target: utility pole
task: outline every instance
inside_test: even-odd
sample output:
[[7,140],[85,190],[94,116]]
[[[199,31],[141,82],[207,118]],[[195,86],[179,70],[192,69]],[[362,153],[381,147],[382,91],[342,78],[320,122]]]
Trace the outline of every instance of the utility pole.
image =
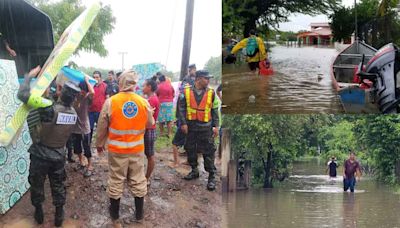
[[354,4],[355,18],[355,40],[359,39],[358,38],[358,21],[357,8],[357,4],[356,0],[354,0]]
[[122,55],[122,66],[121,70],[124,71],[125,70],[124,67],[124,56],[128,54],[128,52],[119,52],[118,54]]
[[185,29],[183,45],[182,58],[181,67],[180,80],[181,80],[186,76],[189,63],[191,47],[192,33],[193,18],[194,6],[194,0],[187,0],[186,10]]

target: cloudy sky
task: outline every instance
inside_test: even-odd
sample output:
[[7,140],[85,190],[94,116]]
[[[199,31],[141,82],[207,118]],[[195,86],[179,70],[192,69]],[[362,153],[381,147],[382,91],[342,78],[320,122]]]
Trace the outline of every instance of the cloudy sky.
[[[309,30],[310,28],[310,23],[317,22],[327,22],[329,21],[327,16],[325,15],[310,16],[302,14],[294,14],[293,16],[289,17],[290,22],[282,23],[280,25],[279,29],[283,31],[292,31],[296,32],[300,30]],[[346,6],[350,6],[354,4],[354,0],[342,0],[342,4]]]
[[[111,5],[116,21],[115,28],[113,32],[105,38],[104,43],[109,52],[108,58],[101,58],[94,54],[86,53],[82,53],[74,59],[79,65],[115,69],[120,69],[122,64],[122,58],[119,52],[129,52],[125,57],[125,68],[133,66],[131,65],[155,62],[159,62],[167,66],[167,70],[176,71],[180,70],[184,31],[185,16],[186,10],[186,0],[144,0],[140,1],[122,0],[100,0],[105,4]],[[222,5],[221,0],[195,0],[191,56],[190,63],[196,63],[199,68],[203,67],[210,57],[221,55]],[[90,5],[91,0],[85,2],[86,5]]]

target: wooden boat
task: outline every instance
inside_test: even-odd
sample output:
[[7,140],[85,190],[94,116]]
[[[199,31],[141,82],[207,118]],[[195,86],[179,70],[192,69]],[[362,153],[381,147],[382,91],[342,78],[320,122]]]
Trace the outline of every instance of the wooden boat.
[[341,102],[346,113],[379,113],[379,110],[374,100],[373,89],[363,87],[356,79],[356,73],[358,69],[358,65],[361,63],[363,55],[365,59],[363,63],[367,63],[374,55],[377,51],[376,49],[361,41],[358,40],[338,54],[331,66],[331,74],[333,86],[338,92]]

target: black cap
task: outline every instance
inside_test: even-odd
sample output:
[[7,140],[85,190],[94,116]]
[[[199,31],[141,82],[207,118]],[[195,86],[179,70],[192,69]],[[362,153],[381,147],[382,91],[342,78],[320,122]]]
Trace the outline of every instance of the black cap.
[[194,64],[190,64],[188,67],[188,69],[195,68],[196,68],[196,65]]
[[65,105],[70,106],[74,101],[76,97],[76,96],[81,90],[78,86],[73,83],[69,81],[65,82],[62,88],[61,95],[60,99]]
[[199,70],[197,71],[196,72],[196,78],[202,77],[209,78],[213,78],[213,76],[211,76],[207,70]]

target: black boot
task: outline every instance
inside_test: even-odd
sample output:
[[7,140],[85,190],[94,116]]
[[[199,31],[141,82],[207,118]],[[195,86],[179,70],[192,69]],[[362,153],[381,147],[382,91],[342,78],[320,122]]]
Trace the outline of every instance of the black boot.
[[211,191],[215,190],[216,186],[215,175],[210,173],[208,179],[207,190]]
[[64,213],[63,206],[59,206],[61,207],[56,207],[55,218],[54,225],[57,227],[61,227],[64,219]]
[[183,178],[186,180],[191,180],[199,178],[199,172],[197,168],[195,168],[193,169],[192,167],[192,171],[186,176]]
[[35,206],[35,211],[34,216],[35,220],[38,224],[42,224],[44,220],[44,215],[42,207],[42,205],[37,205],[39,206]]
[[142,219],[143,221],[144,215],[144,197],[135,197],[135,218],[137,222],[141,222]]
[[113,221],[114,220],[118,220],[119,218],[120,199],[115,200],[117,199],[110,198],[110,204],[109,209],[110,215]]

